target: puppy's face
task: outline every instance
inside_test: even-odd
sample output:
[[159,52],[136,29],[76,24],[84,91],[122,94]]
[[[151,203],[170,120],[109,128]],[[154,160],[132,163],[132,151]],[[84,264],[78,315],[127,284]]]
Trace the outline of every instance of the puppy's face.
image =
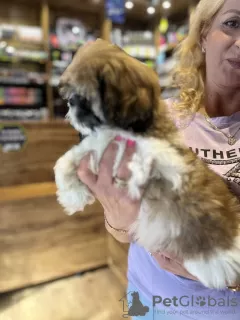
[[100,39],[92,44],[80,48],[71,63],[63,74],[60,80],[60,94],[68,101],[69,111],[67,116],[74,127],[84,135],[90,134],[93,130],[102,126],[121,129],[138,133],[145,133],[152,124],[154,111],[158,107],[160,95],[160,90],[158,76],[147,66],[131,57],[118,47]]

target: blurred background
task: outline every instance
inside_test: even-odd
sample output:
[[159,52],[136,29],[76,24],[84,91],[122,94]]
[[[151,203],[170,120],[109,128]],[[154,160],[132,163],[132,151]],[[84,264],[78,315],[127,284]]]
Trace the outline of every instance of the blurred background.
[[64,118],[67,112],[66,103],[59,97],[58,90],[59,77],[71,61],[76,51],[79,47],[100,37],[118,45],[131,55],[155,70],[158,74],[163,98],[177,96],[177,90],[171,87],[171,72],[176,62],[173,57],[174,49],[186,37],[188,30],[189,16],[197,4],[197,0],[17,0],[2,1],[0,5],[0,320],[33,320],[80,320],[121,319],[124,314],[127,318],[126,276],[128,245],[118,243],[105,231],[102,208],[98,202],[87,208],[83,214],[70,217],[66,216],[56,200],[53,168],[57,159],[75,144],[79,142],[79,136]]

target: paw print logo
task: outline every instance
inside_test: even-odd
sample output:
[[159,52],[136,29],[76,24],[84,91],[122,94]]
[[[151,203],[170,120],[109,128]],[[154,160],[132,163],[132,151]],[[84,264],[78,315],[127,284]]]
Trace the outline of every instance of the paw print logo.
[[206,304],[206,302],[205,297],[202,297],[200,296],[196,298],[196,304],[201,307],[205,306]]

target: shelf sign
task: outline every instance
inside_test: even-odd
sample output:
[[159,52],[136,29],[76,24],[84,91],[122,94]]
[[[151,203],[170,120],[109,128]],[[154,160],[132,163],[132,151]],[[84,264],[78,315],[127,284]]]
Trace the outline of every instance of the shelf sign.
[[115,23],[122,24],[125,22],[125,0],[105,0],[105,7],[106,17]]
[[0,145],[2,149],[3,152],[16,151],[18,151],[23,148],[24,145],[27,140],[27,138],[24,130],[22,126],[16,125],[0,125]]

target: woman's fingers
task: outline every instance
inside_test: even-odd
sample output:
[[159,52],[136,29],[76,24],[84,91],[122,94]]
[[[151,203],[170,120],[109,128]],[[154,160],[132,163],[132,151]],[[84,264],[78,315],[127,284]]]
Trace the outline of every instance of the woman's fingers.
[[80,162],[80,164],[77,171],[78,176],[82,182],[88,186],[92,191],[97,181],[97,176],[92,173],[89,168],[89,163],[91,154],[89,153],[83,157]]
[[119,166],[117,173],[117,177],[122,180],[126,181],[130,179],[131,175],[131,172],[128,167],[128,163],[132,160],[133,154],[134,154],[136,150],[136,146],[134,141],[130,140],[129,139],[126,143],[126,149],[122,160]]
[[117,152],[118,148],[118,146],[115,142],[111,142],[108,146],[104,152],[99,165],[99,170],[98,181],[102,182],[106,185],[112,184],[112,176],[113,168]]

